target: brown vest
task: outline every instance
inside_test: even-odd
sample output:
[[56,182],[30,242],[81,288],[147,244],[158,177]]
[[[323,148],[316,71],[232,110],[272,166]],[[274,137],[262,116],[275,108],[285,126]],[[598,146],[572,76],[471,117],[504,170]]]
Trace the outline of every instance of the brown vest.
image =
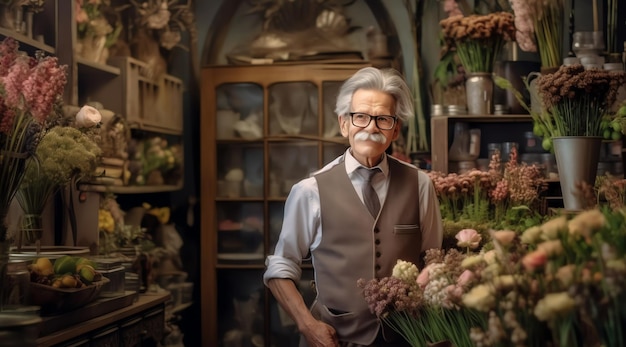
[[314,315],[335,328],[340,340],[365,345],[372,344],[378,332],[380,323],[376,316],[371,313],[357,285],[357,280],[361,278],[367,280],[389,276],[398,259],[410,261],[418,265],[421,247],[418,170],[402,163],[388,156],[390,180],[387,198],[383,203],[377,221],[373,218],[359,198],[348,176],[343,162],[331,169],[316,175],[320,195],[322,238],[319,246],[312,253],[318,295],[312,310]]

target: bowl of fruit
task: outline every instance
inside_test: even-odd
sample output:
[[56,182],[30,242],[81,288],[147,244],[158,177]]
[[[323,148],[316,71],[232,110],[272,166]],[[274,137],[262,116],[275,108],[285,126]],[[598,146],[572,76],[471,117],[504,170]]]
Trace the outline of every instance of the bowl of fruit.
[[42,314],[46,315],[67,312],[82,307],[98,298],[104,284],[109,283],[108,279],[95,270],[95,264],[89,259],[83,257],[66,255],[58,258],[53,261],[48,258],[42,257],[37,258],[29,265],[30,277],[30,304],[40,306]]

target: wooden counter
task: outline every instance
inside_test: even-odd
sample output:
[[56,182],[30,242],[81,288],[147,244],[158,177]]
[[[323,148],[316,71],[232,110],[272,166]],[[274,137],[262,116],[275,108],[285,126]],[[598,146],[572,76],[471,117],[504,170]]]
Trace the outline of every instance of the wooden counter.
[[[138,295],[135,302],[122,308],[85,320],[80,320],[80,312],[72,312],[52,317],[42,317],[42,335],[37,340],[37,346],[134,346],[140,344],[144,341],[151,341],[155,343],[162,339],[165,321],[165,305],[170,297],[169,291],[161,293],[149,293]],[[56,324],[55,321],[61,320],[70,321],[79,319],[76,323],[57,331],[45,334],[47,324]],[[94,308],[85,307],[86,311],[94,312]]]

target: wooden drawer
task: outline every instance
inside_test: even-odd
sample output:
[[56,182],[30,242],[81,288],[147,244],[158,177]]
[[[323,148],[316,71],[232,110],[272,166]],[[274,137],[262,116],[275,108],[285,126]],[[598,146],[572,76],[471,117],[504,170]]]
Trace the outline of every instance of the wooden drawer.
[[120,341],[119,328],[116,326],[112,327],[106,328],[95,333],[92,337],[89,346],[92,347],[116,347],[120,346]]

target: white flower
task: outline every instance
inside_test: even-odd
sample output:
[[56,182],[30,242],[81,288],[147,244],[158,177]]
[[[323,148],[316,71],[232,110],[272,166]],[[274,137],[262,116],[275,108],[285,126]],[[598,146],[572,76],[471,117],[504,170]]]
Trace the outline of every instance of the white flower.
[[99,124],[102,118],[100,112],[95,108],[91,106],[85,105],[80,109],[75,118],[76,124],[79,128],[88,128],[93,127]]
[[392,271],[392,276],[399,278],[408,283],[415,283],[418,275],[418,270],[416,265],[410,262],[399,259],[394,267]]

